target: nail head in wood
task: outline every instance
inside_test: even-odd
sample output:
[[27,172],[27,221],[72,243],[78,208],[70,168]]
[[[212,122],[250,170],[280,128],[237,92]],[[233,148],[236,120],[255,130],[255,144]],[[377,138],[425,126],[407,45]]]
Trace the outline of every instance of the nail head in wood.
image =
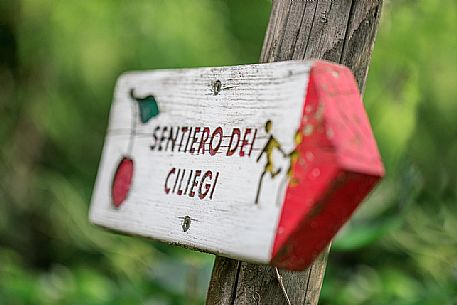
[[186,232],[189,230],[191,224],[191,220],[193,220],[189,217],[191,216],[185,216],[183,220],[182,227],[183,231]]
[[214,80],[213,87],[213,93],[214,95],[218,95],[221,90],[222,84],[220,80],[216,80],[215,82]]

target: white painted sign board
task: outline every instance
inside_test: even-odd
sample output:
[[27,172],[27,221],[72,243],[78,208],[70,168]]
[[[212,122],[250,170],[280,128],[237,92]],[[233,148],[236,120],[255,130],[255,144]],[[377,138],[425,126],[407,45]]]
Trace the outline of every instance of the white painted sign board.
[[[289,62],[228,67],[149,71],[125,73],[117,81],[106,138],[92,200],[90,218],[93,223],[110,229],[160,240],[230,257],[258,263],[271,263],[290,269],[304,269],[322,249],[383,174],[382,164],[352,75],[347,68],[320,61],[293,61]],[[345,96],[342,111],[355,116],[353,126],[338,119],[333,108],[337,96]],[[348,129],[356,129],[358,148],[347,145]],[[342,191],[346,195],[339,213],[333,196]],[[309,228],[313,220],[315,227],[323,226],[318,235]],[[354,183],[360,186],[353,196],[347,194]],[[334,181],[340,181],[336,188]]]

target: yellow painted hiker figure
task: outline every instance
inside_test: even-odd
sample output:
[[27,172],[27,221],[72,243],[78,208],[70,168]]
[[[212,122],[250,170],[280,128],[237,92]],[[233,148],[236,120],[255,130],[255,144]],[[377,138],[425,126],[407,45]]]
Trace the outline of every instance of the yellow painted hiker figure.
[[294,136],[294,146],[295,144],[294,150],[293,150],[288,154],[289,160],[289,167],[287,173],[287,177],[289,180],[291,186],[294,186],[298,184],[298,180],[294,175],[294,167],[299,158],[299,151],[298,153],[297,148],[302,142],[303,138],[302,134],[299,129],[297,130]]
[[294,135],[294,149],[290,153],[286,154],[289,159],[289,166],[287,171],[287,175],[285,176],[278,189],[277,198],[277,205],[281,205],[281,194],[283,194],[284,189],[288,181],[290,186],[294,186],[298,185],[299,181],[297,177],[295,177],[294,169],[295,165],[298,161],[300,156],[298,150],[298,146],[303,142],[303,136],[299,128]]
[[273,154],[274,150],[278,150],[282,153],[285,158],[286,154],[283,150],[280,144],[272,134],[271,135],[272,124],[271,120],[268,120],[265,125],[265,130],[267,134],[270,134],[269,138],[263,149],[257,158],[256,162],[259,162],[263,154],[266,154],[267,162],[261,175],[258,186],[256,197],[255,204],[258,204],[263,179],[266,173],[269,173],[271,176],[271,178],[275,178],[281,171],[281,168],[274,169],[273,160]]

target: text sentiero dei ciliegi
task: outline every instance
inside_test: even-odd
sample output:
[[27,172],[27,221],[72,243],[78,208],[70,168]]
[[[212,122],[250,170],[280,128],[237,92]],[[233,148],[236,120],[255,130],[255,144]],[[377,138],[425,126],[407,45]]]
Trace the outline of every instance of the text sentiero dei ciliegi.
[[[154,126],[152,136],[152,142],[149,149],[153,152],[162,152],[181,153],[195,155],[205,155],[214,156],[218,154],[222,154],[227,157],[239,157],[250,158],[255,149],[254,146],[255,142],[258,137],[258,132],[257,128],[240,128],[236,127],[226,130],[219,126],[215,128],[206,127],[174,126]],[[163,189],[166,194],[173,194],[181,196],[195,197],[202,200],[206,198],[212,200],[220,174],[221,173],[210,169],[192,169],[171,167],[168,171],[163,184]]]

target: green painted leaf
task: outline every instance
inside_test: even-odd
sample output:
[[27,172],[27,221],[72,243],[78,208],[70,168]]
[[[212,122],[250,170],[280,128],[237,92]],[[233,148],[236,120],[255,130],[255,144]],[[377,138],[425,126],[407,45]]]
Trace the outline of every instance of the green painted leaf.
[[142,100],[137,100],[138,102],[141,122],[144,124],[148,122],[151,118],[155,117],[159,114],[159,110],[158,105],[154,97],[153,96],[149,96]]
[[131,98],[137,101],[138,103],[139,109],[140,119],[143,124],[145,124],[151,119],[159,114],[159,111],[158,104],[153,95],[149,95],[141,98],[136,96],[133,89],[131,89],[130,94]]

